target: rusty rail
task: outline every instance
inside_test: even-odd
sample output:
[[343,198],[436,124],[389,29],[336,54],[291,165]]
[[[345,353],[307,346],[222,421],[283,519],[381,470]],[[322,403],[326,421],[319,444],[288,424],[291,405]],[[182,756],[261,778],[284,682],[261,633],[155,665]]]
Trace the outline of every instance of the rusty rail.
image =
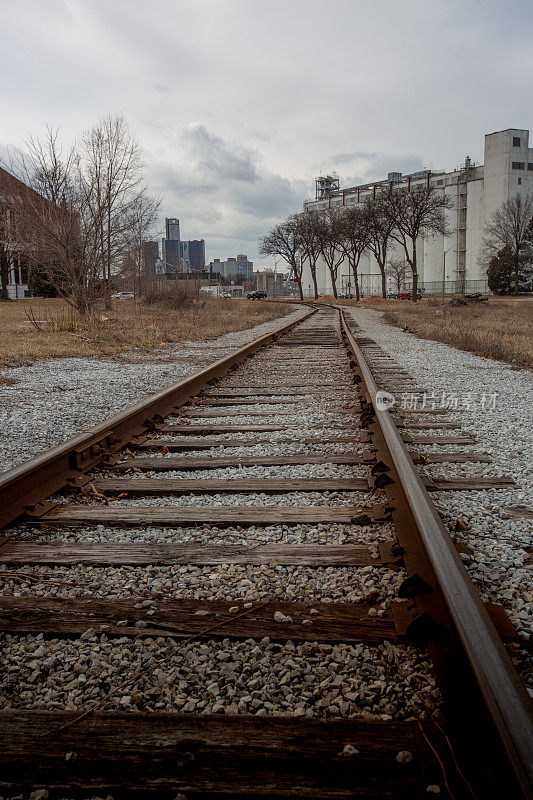
[[115,453],[126,446],[134,436],[154,430],[163,422],[163,418],[202,390],[208,383],[226,373],[229,369],[315,313],[315,308],[298,320],[281,325],[274,331],[258,338],[207,367],[173,384],[116,414],[86,431],[5,472],[0,474],[0,528],[13,522],[29,510],[39,515],[39,505],[56,492],[69,485],[76,486],[76,480],[87,470],[107,461]]
[[342,330],[355,357],[369,398],[369,409],[379,428],[422,544],[430,563],[456,631],[460,639],[488,711],[524,796],[533,798],[533,722],[530,699],[474,586],[430,498],[389,411],[377,408],[375,399],[378,388],[361,349],[347,324],[343,310],[340,309]]

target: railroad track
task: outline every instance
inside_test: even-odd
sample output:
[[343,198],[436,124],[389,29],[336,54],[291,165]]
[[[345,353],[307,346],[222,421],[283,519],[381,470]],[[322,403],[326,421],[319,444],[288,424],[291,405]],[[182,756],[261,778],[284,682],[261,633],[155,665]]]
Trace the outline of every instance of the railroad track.
[[4,673],[1,693],[11,693],[0,716],[3,744],[0,756],[0,786],[3,794],[46,788],[52,797],[99,795],[227,797],[494,798],[531,796],[531,711],[527,694],[506,652],[517,636],[501,608],[482,604],[427,493],[510,486],[508,478],[438,481],[419,475],[414,462],[488,461],[484,454],[463,449],[473,441],[453,417],[431,410],[395,413],[379,410],[375,392],[424,391],[337,309],[320,308],[300,323],[286,326],[60,446],[0,476],[0,520],[5,529],[0,551],[3,592],[0,602]]

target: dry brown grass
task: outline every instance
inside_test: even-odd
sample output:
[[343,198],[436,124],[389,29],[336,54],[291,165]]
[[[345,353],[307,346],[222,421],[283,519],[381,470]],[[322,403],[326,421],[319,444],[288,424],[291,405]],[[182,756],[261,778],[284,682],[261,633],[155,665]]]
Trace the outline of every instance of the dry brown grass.
[[[149,305],[135,300],[114,300],[111,312],[100,308],[90,320],[71,330],[54,330],[65,317],[66,303],[60,299],[34,299],[0,303],[0,333],[2,344],[0,355],[0,366],[15,366],[58,357],[88,357],[123,352],[136,348],[146,352],[158,351],[163,355],[165,347],[180,341],[212,339],[230,332],[246,329],[289,313],[290,307],[262,301],[255,301],[206,298],[181,308],[172,309],[158,303]],[[31,308],[36,321],[44,321],[42,332],[37,330],[27,318]]]
[[498,359],[517,366],[531,366],[533,362],[533,302],[492,299],[485,302],[459,306],[450,305],[450,301],[428,298],[415,303],[408,301],[377,301],[369,298],[364,305],[386,311],[384,320],[426,339],[442,342],[462,350],[493,359]]
[[514,365],[531,367],[533,363],[533,301],[492,298],[485,302],[459,306],[450,305],[450,301],[436,298],[425,298],[415,303],[407,300],[387,300],[379,296],[364,297],[360,301],[345,299],[336,300],[331,296],[321,296],[317,302],[328,304],[372,308],[385,312],[385,321],[424,338],[445,343],[462,350],[493,359],[501,360]]

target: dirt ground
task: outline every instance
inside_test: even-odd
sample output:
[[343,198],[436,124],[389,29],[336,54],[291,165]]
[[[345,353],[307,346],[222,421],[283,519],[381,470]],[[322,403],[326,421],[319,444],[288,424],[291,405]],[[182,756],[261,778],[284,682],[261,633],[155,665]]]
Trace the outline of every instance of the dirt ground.
[[111,311],[105,311],[102,305],[88,321],[80,321],[78,317],[62,299],[35,299],[0,302],[0,366],[17,366],[58,357],[86,357],[112,354],[138,348],[144,351],[153,351],[184,340],[212,339],[231,332],[246,329],[290,313],[290,306],[261,301],[205,298],[196,303],[174,309],[158,304],[145,304],[133,299],[113,300]]

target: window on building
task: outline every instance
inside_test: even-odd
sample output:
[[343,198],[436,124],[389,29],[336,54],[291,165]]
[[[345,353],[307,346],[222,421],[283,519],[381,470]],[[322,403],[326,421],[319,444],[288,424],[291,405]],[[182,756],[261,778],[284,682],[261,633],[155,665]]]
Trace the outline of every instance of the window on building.
[[525,162],[512,162],[512,169],[515,170],[525,170]]
[[513,137],[513,147],[520,147],[521,145],[521,141],[520,137]]
[[444,182],[444,180],[442,179],[438,180],[436,182],[437,187],[438,186],[442,186]]
[[521,185],[522,183],[522,179],[520,176],[518,179],[518,185]]
[[532,163],[528,163],[528,171],[533,171],[533,161]]

